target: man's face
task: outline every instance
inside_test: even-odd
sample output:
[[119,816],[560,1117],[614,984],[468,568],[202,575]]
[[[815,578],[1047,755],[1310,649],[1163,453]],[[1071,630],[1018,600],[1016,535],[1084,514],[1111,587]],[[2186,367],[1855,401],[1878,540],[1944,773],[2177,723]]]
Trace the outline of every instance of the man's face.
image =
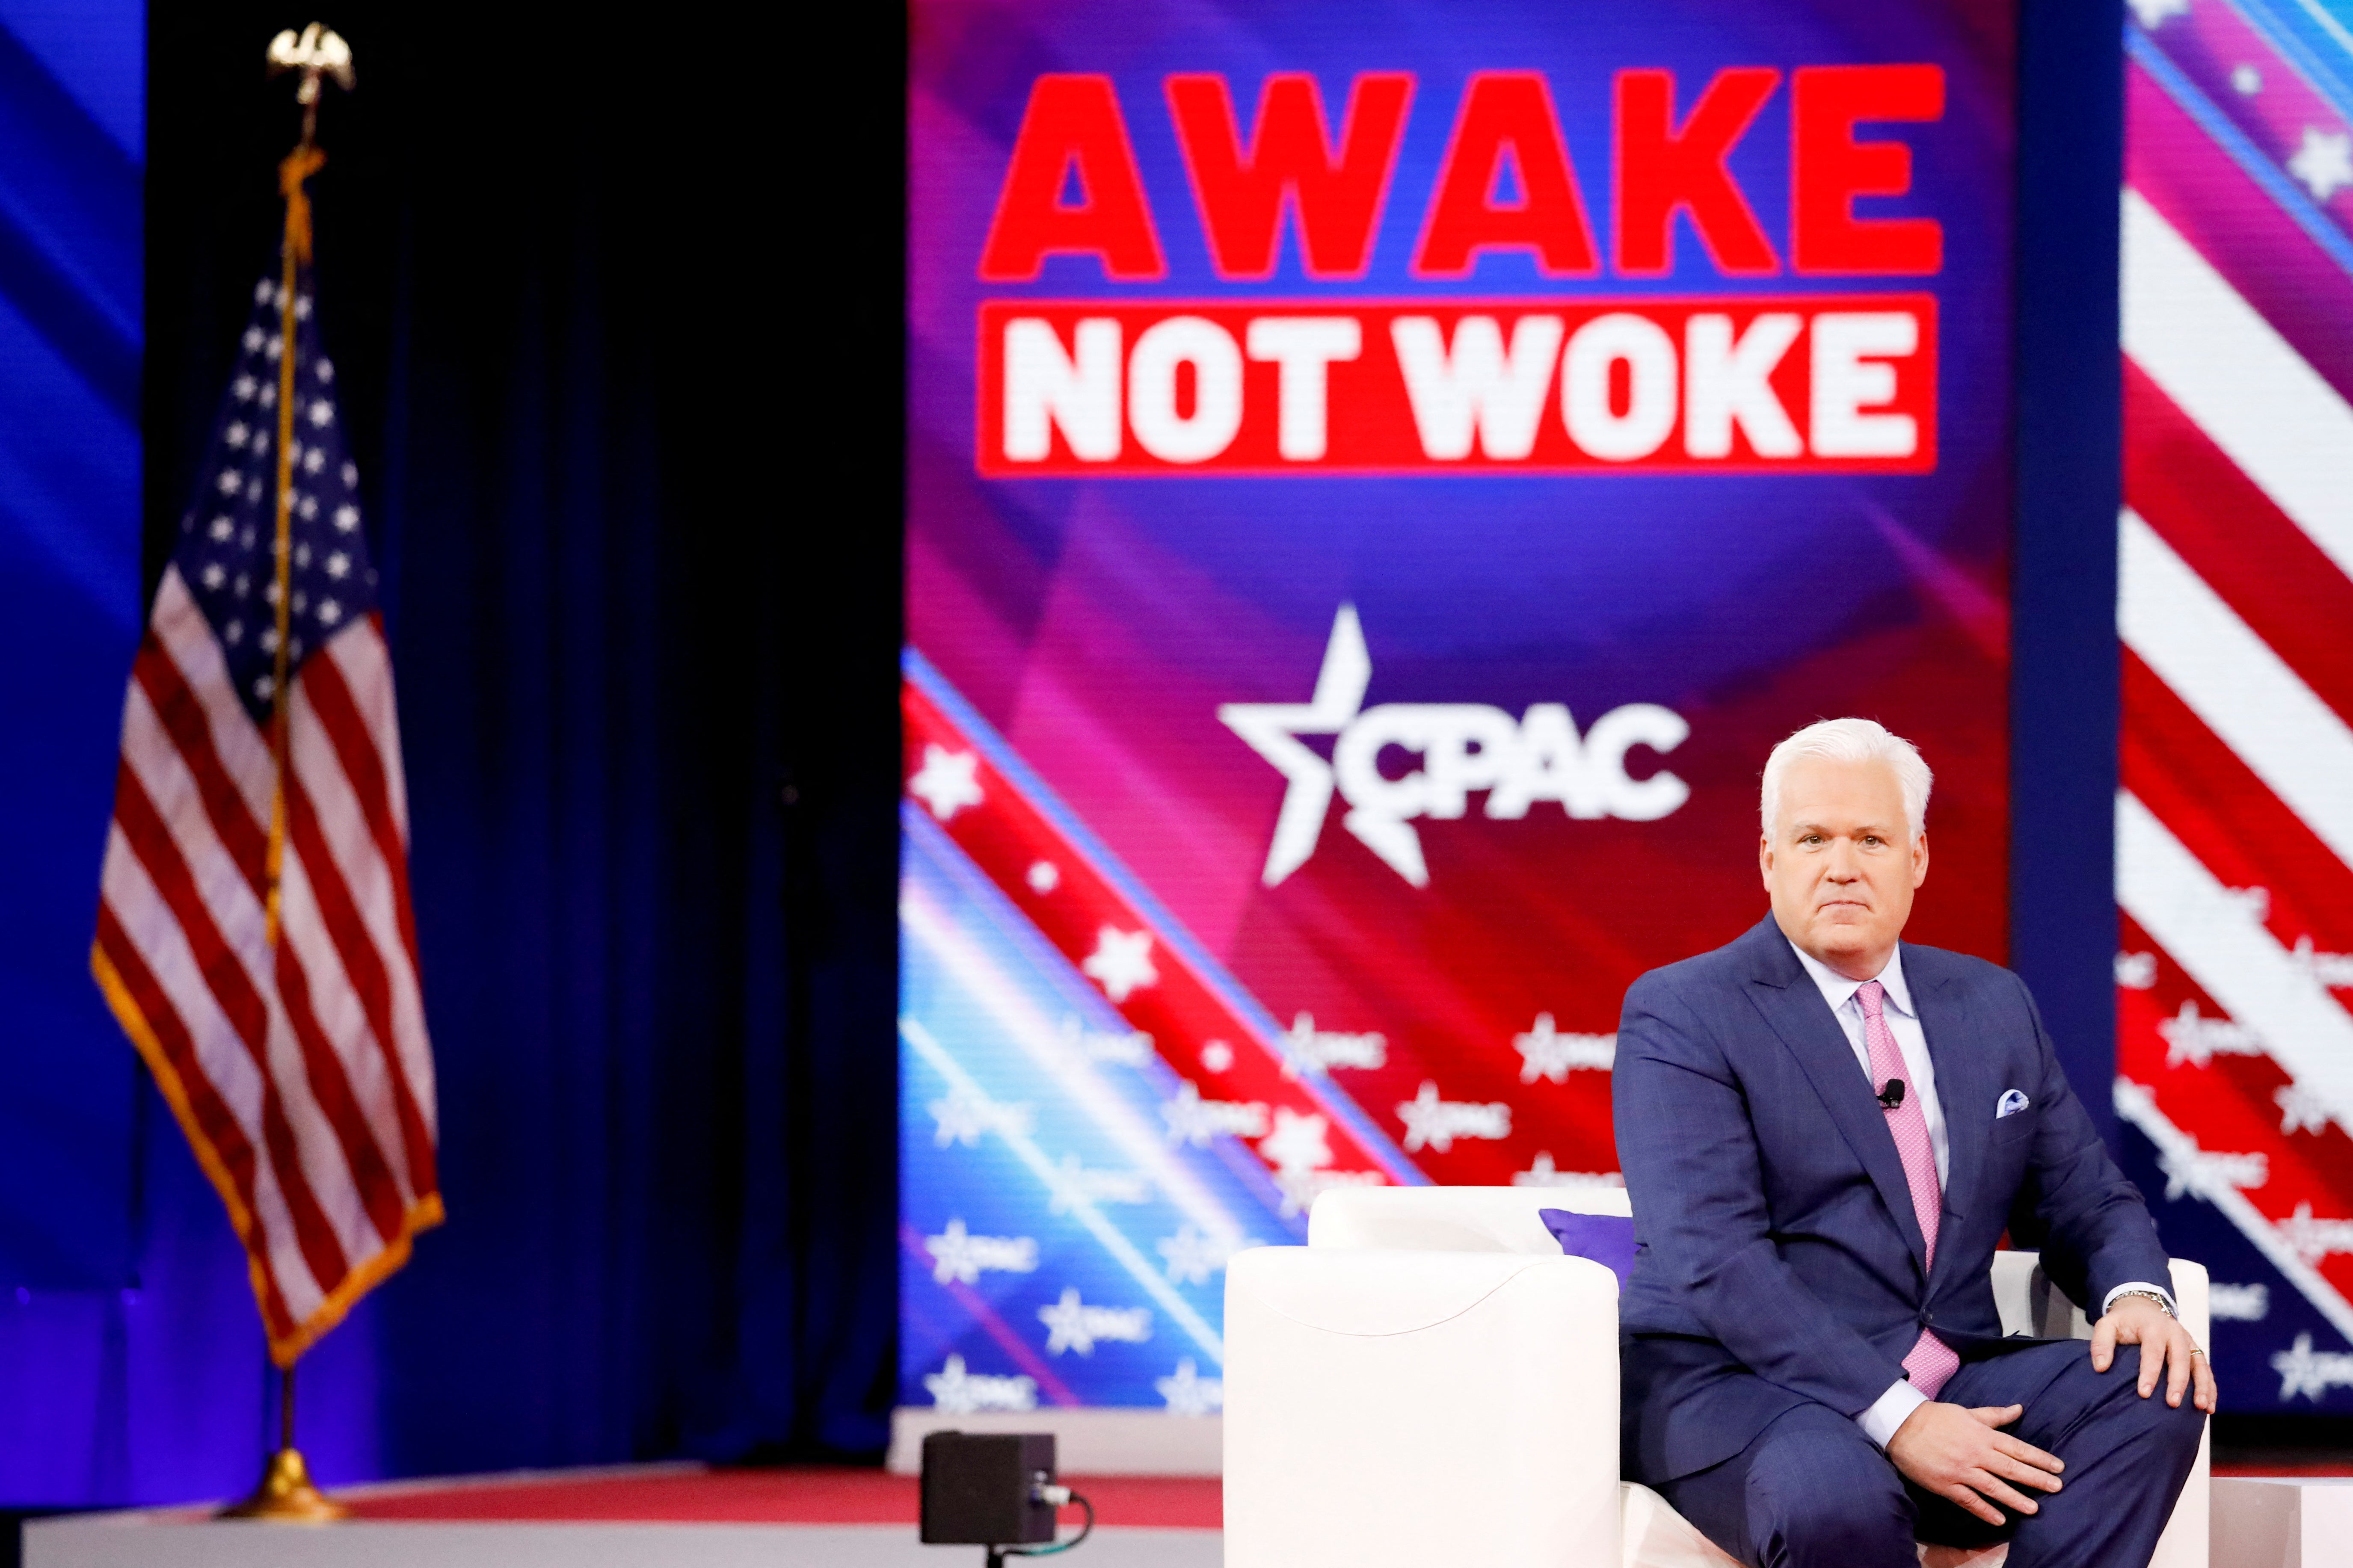
[[1782,780],[1774,828],[1761,838],[1760,864],[1778,926],[1800,949],[1851,979],[1872,979],[1884,967],[1908,919],[1915,890],[1925,879],[1929,858],[1925,836],[1911,836],[1894,770],[1883,762],[1852,763],[1809,758],[1791,764]]

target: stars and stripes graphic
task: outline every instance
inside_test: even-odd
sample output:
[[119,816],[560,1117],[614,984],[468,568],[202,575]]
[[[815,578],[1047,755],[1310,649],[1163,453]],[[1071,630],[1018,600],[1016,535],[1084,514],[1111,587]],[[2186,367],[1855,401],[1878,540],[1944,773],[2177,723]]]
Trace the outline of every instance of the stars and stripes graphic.
[[2316,26],[2314,9],[2249,0],[2150,0],[2131,29],[2123,272],[2126,471],[2120,533],[2119,628],[2124,648],[2123,787],[2117,810],[2119,1113],[2152,1147],[2164,1181],[2158,1215],[2182,1253],[2235,1247],[2252,1278],[2215,1275],[2257,1306],[2218,1337],[2218,1357],[2244,1345],[2244,1373],[2224,1383],[2244,1407],[2278,1400],[2321,1400],[2332,1384],[2310,1370],[2353,1334],[2353,38]]
[[1256,1120],[1222,1129],[1249,1135],[1284,1194],[1285,1212],[1304,1213],[1318,1193],[1335,1184],[1420,1182],[1420,1173],[1319,1066],[1294,1058],[1292,1040],[1082,827],[928,664],[910,651],[902,694],[909,795],[955,844],[1190,1084],[1215,1083],[1216,1106],[1256,1108]]
[[[100,985],[177,1116],[241,1237],[273,1358],[285,1366],[408,1256],[412,1236],[439,1220],[434,1076],[421,997],[406,859],[409,831],[389,658],[337,403],[335,367],[322,351],[308,267],[258,284],[229,387],[130,679],[92,964]],[[287,485],[285,604],[280,604],[278,494]]]

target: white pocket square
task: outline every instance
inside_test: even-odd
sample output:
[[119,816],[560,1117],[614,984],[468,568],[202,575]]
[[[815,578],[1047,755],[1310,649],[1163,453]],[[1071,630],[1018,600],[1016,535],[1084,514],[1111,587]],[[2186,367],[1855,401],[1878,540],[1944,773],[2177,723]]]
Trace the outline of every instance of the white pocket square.
[[2004,1091],[1998,1100],[1995,1119],[2000,1120],[2027,1110],[2031,1103],[2028,1096],[2021,1090],[2013,1089]]

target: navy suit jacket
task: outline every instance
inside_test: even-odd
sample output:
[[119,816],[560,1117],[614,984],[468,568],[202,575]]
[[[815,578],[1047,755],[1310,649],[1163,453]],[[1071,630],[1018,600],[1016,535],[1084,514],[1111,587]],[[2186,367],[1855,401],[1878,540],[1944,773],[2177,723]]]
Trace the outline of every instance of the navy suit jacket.
[[[1898,1152],[1872,1086],[1823,997],[1770,916],[1730,945],[1641,976],[1627,993],[1612,1084],[1616,1138],[1641,1245],[1620,1306],[1624,1473],[1647,1483],[1672,1479],[1729,1458],[1779,1414],[1808,1400],[1856,1417],[1905,1375],[1901,1360],[1926,1325],[1968,1361],[2003,1348],[1989,1270],[2005,1228],[2019,1247],[2041,1247],[2045,1274],[2074,1301],[2097,1306],[2118,1283],[2168,1280],[2168,1261],[2140,1194],[2116,1166],[2063,1075],[2028,991],[2013,973],[1970,956],[1906,944],[1904,969],[1932,1059],[1948,1134],[1949,1171],[1932,1272]],[[2028,1109],[1997,1119],[1998,1102],[2012,1089],[2028,1096]]]

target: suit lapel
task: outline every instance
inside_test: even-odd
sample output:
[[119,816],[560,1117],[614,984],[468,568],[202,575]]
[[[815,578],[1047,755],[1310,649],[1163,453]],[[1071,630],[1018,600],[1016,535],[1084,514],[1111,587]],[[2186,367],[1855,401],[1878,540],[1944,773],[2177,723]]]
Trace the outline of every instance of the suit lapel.
[[1993,1066],[1978,1045],[1970,1008],[1959,988],[1950,984],[1951,976],[1934,973],[1933,962],[1915,963],[1923,949],[1907,949],[1907,976],[1935,1070],[1938,1101],[1946,1122],[1948,1157],[1944,1205],[1948,1220],[1961,1218],[1982,1200],[1978,1188],[1991,1131],[1997,1093],[1992,1076]]
[[1923,1276],[1926,1273],[1926,1252],[1901,1161],[1881,1109],[1841,1028],[1769,915],[1754,933],[1756,960],[1746,990],[1767,1020],[1798,1060],[1835,1123],[1873,1181]]

